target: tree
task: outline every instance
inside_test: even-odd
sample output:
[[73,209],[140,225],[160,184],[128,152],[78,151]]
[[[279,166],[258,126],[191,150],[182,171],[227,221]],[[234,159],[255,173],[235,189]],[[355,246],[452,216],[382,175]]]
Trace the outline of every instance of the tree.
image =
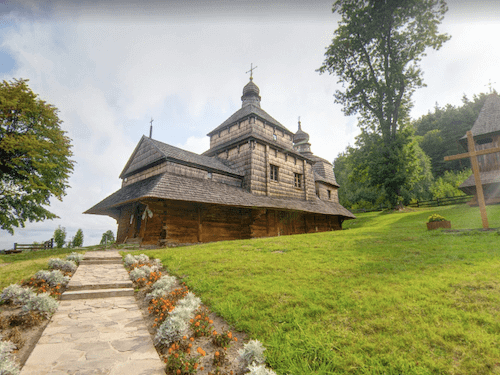
[[77,248],[75,247],[80,247],[83,245],[84,237],[82,229],[78,229],[75,235],[72,240],[72,247]]
[[100,240],[100,245],[104,245],[114,243],[115,241],[115,239],[113,231],[109,230],[102,234],[101,242]]
[[39,99],[27,85],[27,80],[20,79],[12,82],[3,81],[0,85],[0,228],[14,234],[14,227],[23,227],[26,221],[40,221],[58,217],[43,207],[50,205],[49,198],[55,197],[61,201],[66,192],[68,178],[73,168],[70,140],[61,129],[57,108]]
[[405,169],[397,159],[402,155],[404,147],[411,142],[410,137],[401,133],[409,121],[409,113],[412,105],[411,96],[416,89],[423,86],[422,73],[419,64],[428,47],[438,50],[450,36],[438,33],[438,27],[448,9],[444,0],[338,0],[333,4],[333,12],[338,12],[341,18],[332,43],[327,49],[324,63],[319,69],[320,73],[328,73],[336,75],[343,88],[335,92],[335,101],[343,106],[343,112],[347,115],[359,114],[364,121],[360,121],[362,131],[379,137],[377,148],[378,163],[383,169],[384,175],[379,178],[372,173],[378,173],[377,168],[370,171],[372,181],[380,180],[381,185],[385,190],[392,205],[396,205],[401,200],[402,188],[410,177],[405,173]]
[[54,239],[57,248],[61,248],[64,246],[66,237],[66,231],[65,227],[61,227],[60,224],[57,229],[55,231],[53,237],[54,235]]

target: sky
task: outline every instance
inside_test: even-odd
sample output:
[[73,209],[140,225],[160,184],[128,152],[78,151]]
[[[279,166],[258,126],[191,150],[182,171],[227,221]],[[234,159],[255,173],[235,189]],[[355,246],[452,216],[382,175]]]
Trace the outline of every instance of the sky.
[[[215,128],[241,107],[242,89],[249,79],[250,65],[256,66],[253,76],[262,96],[261,107],[291,131],[297,131],[297,120],[300,115],[303,130],[309,133],[313,153],[330,161],[353,143],[358,132],[356,116],[345,117],[332,95],[340,87],[335,76],[316,72],[324,60],[325,49],[331,42],[339,17],[331,11],[333,1],[254,0],[126,1],[0,0],[0,79],[10,81],[16,78],[29,79],[29,86],[41,99],[58,107],[63,129],[72,140],[73,159],[76,163],[64,201],[51,200],[50,210],[61,218],[37,223],[26,222],[26,228],[17,228],[13,236],[0,229],[0,249],[11,249],[14,243],[29,243],[49,240],[59,225],[66,228],[67,239],[71,239],[80,227],[84,232],[84,245],[98,244],[104,231],[117,229],[116,221],[110,217],[81,214],[121,187],[119,175],[143,134],[148,135],[150,122],[153,118],[153,138],[201,154],[209,148],[208,132]],[[470,97],[489,90],[489,84],[498,91],[500,87],[500,44],[500,1],[451,1],[440,30],[452,36],[439,51],[429,50],[421,65],[427,87],[419,89],[413,96],[412,118],[416,119],[439,105],[460,105],[464,94]]]

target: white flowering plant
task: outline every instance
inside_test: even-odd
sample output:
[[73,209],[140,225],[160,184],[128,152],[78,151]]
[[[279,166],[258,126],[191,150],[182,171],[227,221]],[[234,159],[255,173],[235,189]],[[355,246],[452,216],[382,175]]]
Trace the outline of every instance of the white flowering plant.
[[3,289],[2,293],[0,295],[0,302],[3,303],[22,304],[30,298],[30,296],[35,294],[31,288],[26,288],[21,286],[17,284],[12,284],[7,287]]
[[75,262],[78,266],[83,259],[84,257],[84,255],[79,253],[73,252],[72,253],[66,256],[66,260]]
[[15,361],[15,358],[12,352],[16,349],[16,345],[9,341],[0,341],[0,375],[17,375],[20,373],[20,369],[18,365]]
[[56,269],[60,270],[64,272],[74,273],[76,271],[77,267],[77,266],[76,262],[69,260],[65,260],[58,258],[51,258],[48,263],[49,270],[50,269]]
[[42,270],[38,271],[35,275],[35,278],[41,280],[45,280],[49,285],[53,287],[59,284],[64,285],[65,285],[69,282],[70,278],[69,276],[65,276],[59,269],[57,269],[50,271]]
[[250,340],[248,343],[244,344],[244,347],[238,351],[240,358],[248,364],[254,363],[261,364],[265,362],[265,357],[264,352],[266,349],[259,340]]
[[27,314],[31,312],[37,312],[44,316],[48,318],[58,309],[59,303],[47,293],[42,293],[37,295],[31,295],[29,299],[27,299],[22,307],[21,312],[23,314]]

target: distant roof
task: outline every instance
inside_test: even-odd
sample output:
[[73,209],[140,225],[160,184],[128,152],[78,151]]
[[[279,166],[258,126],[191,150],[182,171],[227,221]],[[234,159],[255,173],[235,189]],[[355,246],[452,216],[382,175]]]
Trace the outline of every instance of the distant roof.
[[[484,171],[480,172],[481,183],[484,187],[484,185],[493,184],[500,184],[500,170],[493,170],[491,171]],[[463,182],[459,187],[461,189],[466,189],[472,187],[475,189],[475,181],[474,176],[473,174]]]
[[[491,134],[500,132],[500,97],[495,93],[491,93],[493,94],[488,95],[480,112],[477,119],[474,124],[471,130],[474,137],[479,136]],[[466,140],[467,136],[465,134],[460,140]]]
[[237,171],[226,164],[220,159],[201,155],[175,147],[159,141],[143,136],[137,146],[122,172],[120,178],[126,177],[153,164],[164,160],[168,160],[192,166],[196,166],[213,171],[218,171],[237,176],[243,176],[242,172]]
[[116,216],[116,208],[129,202],[141,199],[150,198],[166,199],[180,201],[186,201],[242,207],[254,208],[267,208],[289,210],[331,215],[339,215],[348,219],[356,217],[338,203],[326,202],[316,198],[312,200],[281,199],[265,196],[254,195],[241,188],[208,180],[192,178],[164,173],[137,182],[126,186],[109,196],[99,203],[85,212],[87,214],[99,214],[108,215],[112,213]]
[[260,108],[254,105],[250,104],[243,107],[237,111],[219,126],[207,134],[209,136],[219,132],[228,126],[237,122],[253,114],[254,115],[259,117],[267,123],[287,132],[290,134],[294,134],[281,124],[266,112]]

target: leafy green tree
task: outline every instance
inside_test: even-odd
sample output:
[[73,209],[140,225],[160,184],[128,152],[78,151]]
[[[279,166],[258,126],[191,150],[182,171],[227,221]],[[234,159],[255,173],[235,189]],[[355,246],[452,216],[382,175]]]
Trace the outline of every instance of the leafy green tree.
[[71,242],[72,242],[72,247],[76,248],[77,247],[82,247],[83,245],[84,237],[82,229],[78,229],[76,233]]
[[64,246],[66,237],[66,231],[65,227],[61,227],[60,224],[57,229],[54,231],[54,235],[53,235],[55,244],[56,243],[56,248],[61,248]]
[[49,198],[54,197],[61,200],[65,193],[69,176],[73,169],[74,163],[71,159],[70,140],[61,129],[61,120],[57,117],[58,110],[53,106],[39,99],[27,85],[27,80],[20,79],[12,82],[3,81],[0,85],[0,228],[13,234],[15,227],[23,227],[26,221],[40,221],[58,217],[43,207],[50,205]]
[[[343,110],[346,115],[359,114],[363,120],[359,123],[364,133],[377,134],[375,154],[371,156],[371,160],[376,160],[377,168],[369,168],[372,182],[378,181],[385,190],[391,205],[397,205],[401,199],[402,190],[410,178],[400,159],[405,153],[405,148],[411,141],[405,130],[409,120],[409,113],[412,105],[411,96],[416,89],[423,86],[422,73],[419,63],[429,47],[438,50],[449,38],[448,34],[438,34],[438,27],[448,9],[444,0],[338,0],[333,4],[333,11],[339,13],[341,18],[333,40],[325,54],[326,58],[318,72],[336,75],[343,88],[336,91],[334,95],[336,102],[343,105]],[[378,176],[373,173],[383,173]]]
[[487,94],[482,93],[473,97],[473,101],[469,100],[464,94],[461,106],[455,107],[449,104],[442,108],[436,105],[433,111],[412,122],[416,134],[420,136],[420,145],[425,152],[431,159],[432,171],[435,178],[444,177],[445,171],[453,171],[458,172],[470,167],[470,162],[468,158],[444,162],[444,156],[454,155],[466,151],[458,144],[458,140],[464,136],[468,130],[472,128],[484,104]]
[[115,239],[113,231],[109,230],[102,234],[102,237],[100,243],[101,245],[110,244],[115,242]]
[[471,169],[465,169],[465,170],[456,172],[454,171],[445,171],[443,176],[436,179],[429,189],[432,194],[434,199],[437,198],[443,198],[461,196],[465,195],[465,193],[457,188],[472,174]]

